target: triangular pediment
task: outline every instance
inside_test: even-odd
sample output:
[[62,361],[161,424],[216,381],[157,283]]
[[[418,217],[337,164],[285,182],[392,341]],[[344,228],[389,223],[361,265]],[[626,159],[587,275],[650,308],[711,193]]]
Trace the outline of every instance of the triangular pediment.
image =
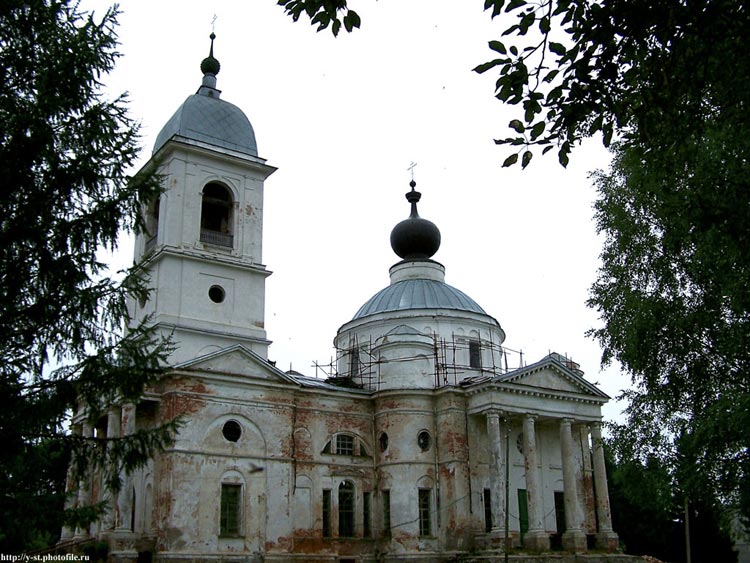
[[241,345],[237,345],[216,351],[173,367],[177,370],[184,371],[199,372],[210,374],[234,376],[243,378],[296,384],[295,380],[266,360],[249,349]]
[[553,390],[571,392],[582,392],[582,387],[554,370],[550,369],[544,369],[539,371],[525,375],[515,380],[515,383]]
[[499,379],[503,382],[543,390],[568,394],[580,394],[608,399],[610,398],[597,387],[582,377],[581,372],[567,367],[563,363],[547,358],[540,362],[506,374]]

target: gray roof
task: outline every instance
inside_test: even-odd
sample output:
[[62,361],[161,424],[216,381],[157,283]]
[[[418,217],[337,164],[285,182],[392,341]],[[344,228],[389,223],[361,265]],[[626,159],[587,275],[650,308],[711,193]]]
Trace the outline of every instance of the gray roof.
[[440,281],[425,279],[410,279],[400,281],[392,284],[377,293],[366,302],[353,317],[354,320],[379,313],[401,311],[416,309],[448,309],[472,312],[482,314],[487,314],[475,301],[459,290]]
[[198,93],[187,98],[162,129],[157,138],[153,151],[154,154],[170,139],[175,135],[202,142],[222,148],[229,149],[254,156],[258,156],[257,146],[253,128],[245,114],[236,106],[214,96]]

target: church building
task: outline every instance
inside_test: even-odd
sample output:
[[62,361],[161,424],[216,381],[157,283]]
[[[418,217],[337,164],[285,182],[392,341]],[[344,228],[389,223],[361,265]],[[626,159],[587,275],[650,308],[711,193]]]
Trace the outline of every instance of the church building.
[[[432,259],[440,247],[439,227],[418,215],[419,193],[413,180],[403,205],[405,219],[393,228],[390,243],[396,255],[388,286],[369,298],[332,336],[337,355],[332,372],[325,380],[278,368],[267,354],[271,343],[264,327],[265,285],[270,273],[262,259],[264,184],[276,169],[259,156],[253,127],[241,109],[223,100],[217,87],[218,61],[213,57],[213,35],[210,55],[201,63],[202,85],[175,112],[158,135],[151,159],[163,177],[164,193],[144,209],[148,230],[136,237],[135,258],[149,274],[154,289],[149,299],[131,304],[134,324],[149,316],[161,333],[175,340],[169,374],[136,404],[115,405],[96,426],[74,418],[74,430],[85,435],[123,436],[182,416],[184,422],[172,445],[135,473],[127,475],[108,515],[87,529],[63,530],[61,542],[91,538],[108,542],[110,560],[121,562],[287,562],[338,563],[459,561],[474,553],[500,553],[509,546],[530,553],[618,549],[618,535],[612,530],[601,432],[601,408],[610,398],[586,379],[576,363],[555,352],[530,364],[508,367],[502,326],[472,298],[446,282],[446,266]],[[81,505],[108,498],[95,478],[77,490]]]

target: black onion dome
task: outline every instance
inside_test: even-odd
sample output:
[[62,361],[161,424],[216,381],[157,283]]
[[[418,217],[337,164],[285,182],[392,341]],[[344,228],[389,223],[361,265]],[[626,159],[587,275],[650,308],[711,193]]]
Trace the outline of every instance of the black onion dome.
[[202,61],[200,67],[201,71],[204,75],[207,74],[218,75],[220,68],[220,64],[218,60],[214,57],[213,52],[213,43],[216,36],[212,32],[210,36],[211,42],[210,51],[209,56]]
[[421,197],[421,193],[414,190],[416,183],[412,180],[410,184],[412,190],[406,194],[406,199],[411,203],[411,210],[410,217],[397,224],[391,232],[390,240],[392,248],[397,255],[405,260],[425,260],[431,258],[440,247],[441,237],[439,229],[434,223],[419,216],[417,210],[417,203]]

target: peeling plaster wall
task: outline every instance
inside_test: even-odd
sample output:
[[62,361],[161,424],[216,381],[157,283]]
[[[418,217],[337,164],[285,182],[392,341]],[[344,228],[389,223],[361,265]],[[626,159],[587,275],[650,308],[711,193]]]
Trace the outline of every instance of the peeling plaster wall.
[[[300,560],[321,561],[349,555],[364,561],[381,552],[385,557],[429,558],[474,549],[485,530],[484,491],[494,479],[485,411],[488,404],[503,405],[509,417],[509,521],[511,533],[520,534],[518,490],[526,487],[520,414],[530,403],[530,395],[510,393],[492,385],[476,388],[446,386],[435,389],[393,389],[375,393],[331,387],[306,387],[282,378],[275,369],[238,351],[228,351],[176,372],[161,384],[149,409],[138,407],[137,428],[146,427],[181,416],[184,421],[174,444],[134,476],[137,538],[154,537],[155,560],[177,561],[263,554],[267,561]],[[554,494],[563,490],[559,419],[544,413],[572,411],[592,418],[599,409],[591,402],[564,402],[550,396],[532,402],[540,413],[535,424],[544,528],[550,535],[556,531]],[[220,537],[221,483],[242,486],[241,537]],[[344,482],[353,484],[355,513],[353,538],[339,537],[339,488]],[[578,481],[584,488],[590,485],[585,434],[576,426]],[[431,534],[420,535],[419,489],[429,490]],[[322,494],[331,490],[330,537],[323,537]],[[229,420],[238,423],[242,432],[235,442],[226,438],[222,430]],[[390,538],[384,529],[383,491],[390,491]],[[347,435],[354,447],[353,455],[337,453],[337,436]],[[365,537],[364,495],[370,495],[369,537]],[[589,531],[592,517],[585,509],[582,516]]]

